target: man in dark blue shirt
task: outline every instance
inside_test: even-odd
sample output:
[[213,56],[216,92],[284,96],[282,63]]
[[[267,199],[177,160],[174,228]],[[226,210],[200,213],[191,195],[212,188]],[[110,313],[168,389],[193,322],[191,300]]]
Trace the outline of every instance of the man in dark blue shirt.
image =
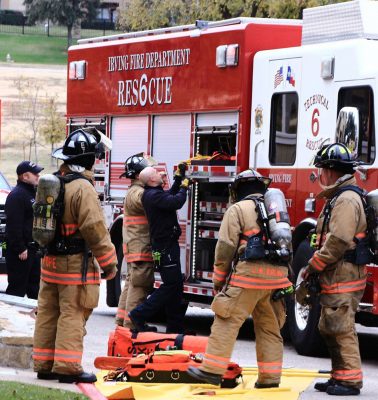
[[6,290],[6,294],[22,297],[26,295],[30,298],[37,299],[39,290],[40,272],[40,257],[36,255],[36,249],[31,245],[32,241],[33,211],[32,206],[35,200],[36,188],[39,178],[39,173],[44,169],[31,161],[23,161],[18,166],[16,172],[18,176],[17,184],[7,197],[5,205],[6,223],[6,266],[8,277],[8,286]]
[[139,178],[145,185],[145,190],[142,199],[143,206],[149,223],[152,249],[155,263],[161,275],[162,283],[145,302],[133,309],[128,315],[138,331],[144,331],[149,329],[145,322],[161,309],[165,308],[167,320],[167,333],[183,333],[183,316],[182,305],[183,279],[181,271],[179,240],[181,232],[176,213],[185,203],[189,180],[184,178],[185,171],[183,169],[176,171],[174,182],[170,190],[163,190],[164,180],[160,173],[151,167],[147,167],[140,174]]

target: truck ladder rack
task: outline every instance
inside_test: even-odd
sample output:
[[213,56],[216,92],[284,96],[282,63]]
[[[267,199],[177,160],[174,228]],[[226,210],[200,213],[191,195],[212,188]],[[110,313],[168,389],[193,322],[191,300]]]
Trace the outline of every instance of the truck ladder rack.
[[195,24],[191,24],[171,27],[154,29],[141,31],[122,33],[115,35],[104,36],[95,38],[82,39],[78,40],[78,44],[83,44],[107,41],[126,39],[133,38],[138,38],[148,36],[157,35],[180,32],[189,31],[199,29],[204,29],[215,28],[223,26],[239,24],[250,22],[254,18],[235,18],[231,19],[218,21],[207,21],[197,20]]
[[195,24],[192,24],[154,29],[141,31],[122,33],[114,35],[104,36],[93,38],[80,39],[77,41],[79,45],[103,42],[115,41],[125,39],[145,37],[157,35],[167,34],[197,30],[203,30],[215,28],[232,25],[252,23],[261,24],[272,24],[281,25],[289,23],[292,25],[301,25],[303,21],[297,20],[278,19],[243,17],[238,18],[234,18],[218,21],[209,21],[197,20]]

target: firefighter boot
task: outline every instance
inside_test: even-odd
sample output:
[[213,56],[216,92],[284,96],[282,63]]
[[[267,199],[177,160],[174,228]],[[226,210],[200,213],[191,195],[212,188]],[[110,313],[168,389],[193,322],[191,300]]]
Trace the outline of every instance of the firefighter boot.
[[62,383],[93,383],[97,381],[97,380],[96,376],[92,373],[81,372],[83,373],[76,375],[69,375],[59,374],[59,382]]
[[321,392],[326,392],[329,386],[333,386],[335,383],[334,379],[329,379],[328,381],[322,382],[317,382],[314,386],[315,389]]
[[131,314],[133,312],[129,312],[128,315],[131,321],[135,328],[134,330],[138,332],[157,332],[157,328],[154,326],[149,325],[144,322]]
[[37,372],[37,379],[44,380],[54,380],[59,378],[59,375],[50,371],[42,372],[44,371],[41,371]]
[[328,387],[326,391],[327,395],[347,396],[352,395],[359,395],[360,393],[360,389],[355,387],[349,386],[344,386],[343,384],[339,383],[335,383],[335,384]]
[[254,388],[259,389],[274,388],[278,388],[279,386],[279,384],[277,383],[260,383],[256,381],[254,385]]
[[187,371],[187,372],[190,376],[203,382],[218,386],[221,384],[222,379],[222,375],[218,374],[211,373],[203,371],[198,368],[197,368],[190,366]]

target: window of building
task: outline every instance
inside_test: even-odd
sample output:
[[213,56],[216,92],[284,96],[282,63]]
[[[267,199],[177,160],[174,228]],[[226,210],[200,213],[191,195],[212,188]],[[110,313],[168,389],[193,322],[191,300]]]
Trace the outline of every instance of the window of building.
[[298,116],[298,97],[297,93],[290,92],[292,93],[275,93],[272,98],[271,129],[269,151],[269,160],[272,165],[294,165],[296,157],[297,138]]
[[337,112],[339,113],[340,109],[344,107],[356,107],[359,111],[359,152],[358,156],[359,160],[363,161],[369,164],[373,163],[375,159],[376,147],[374,117],[374,110],[373,91],[371,87],[367,86],[362,86],[356,87],[341,88],[338,95],[338,108]]

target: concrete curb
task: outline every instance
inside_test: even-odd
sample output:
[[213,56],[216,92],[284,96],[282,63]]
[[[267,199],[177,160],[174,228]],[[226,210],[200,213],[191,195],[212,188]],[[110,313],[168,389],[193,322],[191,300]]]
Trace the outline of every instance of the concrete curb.
[[55,381],[41,380],[37,379],[36,374],[33,370],[32,354],[33,348],[33,339],[35,323],[35,309],[37,305],[37,301],[35,300],[2,294],[0,294],[0,381],[12,381],[52,388],[71,391],[77,393],[82,393],[78,386],[74,384],[66,384]]

